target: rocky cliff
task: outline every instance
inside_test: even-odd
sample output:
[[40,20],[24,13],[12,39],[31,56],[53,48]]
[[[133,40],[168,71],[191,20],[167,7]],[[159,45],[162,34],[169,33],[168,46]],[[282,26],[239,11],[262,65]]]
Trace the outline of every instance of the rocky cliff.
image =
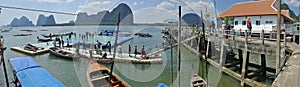
[[116,24],[118,19],[118,15],[120,12],[120,16],[121,22],[120,24],[124,24],[128,25],[133,24],[133,15],[132,11],[128,5],[121,3],[123,4],[120,4],[110,12],[108,11],[103,11],[99,12],[96,14],[88,15],[88,14],[84,12],[85,13],[79,13],[77,16],[75,23],[78,24],[97,24],[95,25],[102,24]]
[[183,23],[190,24],[188,25],[195,24],[201,24],[201,20],[202,21],[200,17],[196,14],[192,13],[187,13],[189,14],[186,14],[182,17],[183,21]]
[[33,21],[30,21],[27,17],[23,16],[19,19],[18,18],[14,18],[10,24],[8,25],[12,27],[18,27],[29,26],[33,26],[35,25],[31,22]]
[[37,24],[37,26],[50,25],[55,25],[56,24],[55,19],[53,15],[51,15],[47,17],[41,14],[40,14],[38,18],[36,26]]

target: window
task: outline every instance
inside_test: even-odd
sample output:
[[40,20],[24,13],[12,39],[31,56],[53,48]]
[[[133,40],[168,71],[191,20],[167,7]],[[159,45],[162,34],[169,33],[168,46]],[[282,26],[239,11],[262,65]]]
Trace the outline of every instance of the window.
[[264,23],[268,24],[272,24],[274,22],[272,21],[267,21]]
[[233,24],[238,25],[238,21],[234,21],[236,22]]
[[260,21],[258,19],[256,22],[256,25],[260,25]]
[[246,25],[246,21],[242,21],[242,25]]

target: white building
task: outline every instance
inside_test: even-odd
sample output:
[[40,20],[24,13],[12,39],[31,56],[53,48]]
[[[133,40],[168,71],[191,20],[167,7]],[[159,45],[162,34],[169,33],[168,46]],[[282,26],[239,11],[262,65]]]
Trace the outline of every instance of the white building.
[[[275,31],[273,30],[276,29],[277,21],[277,0],[262,0],[258,1],[253,1],[238,3],[231,6],[230,8],[218,15],[218,17],[223,18],[227,17],[231,18],[231,23],[236,31],[239,31],[241,29],[243,33],[247,28],[246,23],[247,23],[247,19],[249,16],[251,21],[252,27],[252,33],[260,33],[263,28],[265,32],[268,33],[271,31]],[[294,18],[293,20],[289,15],[289,11],[287,10],[281,10],[281,24],[284,29],[284,27],[285,24],[290,24],[294,22]]]

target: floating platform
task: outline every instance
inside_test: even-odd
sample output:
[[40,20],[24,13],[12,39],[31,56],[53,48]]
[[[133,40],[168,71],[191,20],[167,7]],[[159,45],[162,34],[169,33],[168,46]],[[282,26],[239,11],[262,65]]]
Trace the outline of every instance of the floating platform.
[[[118,55],[120,54],[116,54],[115,59],[114,61],[117,62],[131,63],[136,64],[161,64],[163,63],[163,59],[162,59],[161,55],[157,56],[151,56],[147,59],[142,59],[141,55],[137,55],[135,58],[133,53],[132,55],[131,53],[131,56],[127,56],[129,55],[125,53],[122,53],[122,57],[120,56]],[[92,58],[90,58],[90,54],[82,52],[80,52],[81,54],[79,55],[81,55],[96,61],[99,60],[100,60],[101,57],[102,59],[102,55],[94,54],[93,53]],[[105,52],[108,54],[107,57],[108,58],[113,58],[113,54],[109,54],[109,52]],[[101,53],[104,54],[104,52]],[[100,59],[97,59],[98,58]]]
[[26,50],[25,51],[24,46],[15,47],[11,47],[10,49],[24,54],[31,55],[36,55],[45,53],[49,52],[49,48],[54,46],[48,44],[47,46],[47,43],[41,43],[39,44],[33,44],[31,45],[35,46],[39,48],[44,48],[42,49],[37,50],[34,52],[35,51]]
[[[117,53],[115,56],[115,60],[113,61],[118,62],[128,63],[139,64],[162,64],[163,62],[163,60],[161,54],[157,56],[158,55],[152,55],[147,58],[149,59],[142,59],[141,55],[137,54],[135,58],[133,53],[129,56],[130,55],[126,53],[122,53],[122,57]],[[93,51],[92,58],[90,57],[89,50],[86,50],[85,52],[81,49],[80,48],[79,52],[81,56],[91,59],[95,61],[102,60],[99,58],[102,58],[102,55],[96,54],[96,51]],[[113,54],[109,54],[109,52],[103,51],[102,50],[102,54],[107,53],[107,58],[110,59],[108,58],[113,58]],[[66,51],[75,53],[75,49],[73,48],[72,48],[68,50],[64,50]]]
[[[96,44],[97,42],[86,41],[84,44],[83,41],[79,40],[73,40],[69,40],[70,44],[75,44],[79,43],[77,42],[80,41],[80,43],[81,45],[86,44],[84,45],[89,45],[93,43]],[[117,40],[117,44],[122,44],[128,41],[133,39],[133,37],[119,37],[118,42]],[[107,42],[104,42],[100,40],[100,41],[103,46],[107,44]],[[111,42],[112,47],[114,47],[114,40],[109,41]],[[108,37],[110,36],[106,36],[104,37]],[[64,40],[65,42],[68,40]]]

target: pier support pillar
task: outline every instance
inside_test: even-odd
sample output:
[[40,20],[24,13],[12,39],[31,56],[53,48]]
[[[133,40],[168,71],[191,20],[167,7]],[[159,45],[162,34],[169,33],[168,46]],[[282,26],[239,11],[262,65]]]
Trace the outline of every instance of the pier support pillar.
[[[243,51],[240,49],[238,49],[238,56],[240,64],[240,69],[242,69],[243,57]],[[241,72],[241,71],[240,70],[240,72]]]
[[262,73],[265,77],[266,75],[266,55],[265,54],[261,54],[261,69],[263,70]]
[[295,33],[293,30],[293,43],[297,43],[295,42],[296,38]]
[[249,59],[250,51],[249,53],[246,49],[244,52],[244,54],[242,66],[242,70],[241,75],[242,77],[241,86],[244,86],[244,79],[247,78],[248,72]]

